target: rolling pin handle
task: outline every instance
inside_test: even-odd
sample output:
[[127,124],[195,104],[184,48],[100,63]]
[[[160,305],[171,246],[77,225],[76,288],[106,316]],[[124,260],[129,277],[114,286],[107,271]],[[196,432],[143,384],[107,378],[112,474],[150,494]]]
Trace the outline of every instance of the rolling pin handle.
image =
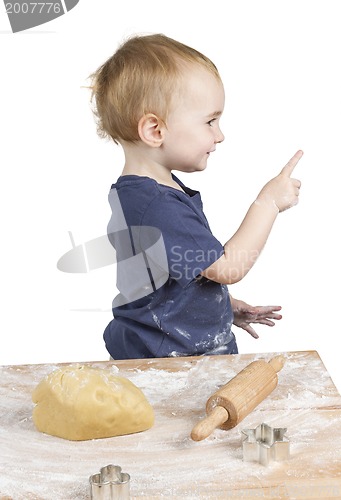
[[283,355],[280,355],[276,356],[269,361],[269,363],[272,367],[277,373],[282,369],[285,363],[285,358]]
[[204,439],[210,435],[217,427],[219,427],[227,421],[229,417],[227,410],[221,406],[216,406],[209,415],[202,420],[196,424],[191,433],[192,440],[196,441],[200,441]]

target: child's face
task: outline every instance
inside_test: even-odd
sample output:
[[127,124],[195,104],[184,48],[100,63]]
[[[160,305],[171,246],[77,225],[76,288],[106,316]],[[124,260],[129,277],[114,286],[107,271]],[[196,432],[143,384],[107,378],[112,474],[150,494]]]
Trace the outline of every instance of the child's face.
[[162,146],[163,162],[168,169],[189,172],[205,170],[209,156],[216,148],[216,144],[223,141],[224,137],[219,127],[219,119],[223,111],[225,98],[223,86],[220,80],[207,70],[200,68],[190,67],[184,78],[185,83],[181,89],[181,93],[174,100],[167,121],[167,127],[164,141]]

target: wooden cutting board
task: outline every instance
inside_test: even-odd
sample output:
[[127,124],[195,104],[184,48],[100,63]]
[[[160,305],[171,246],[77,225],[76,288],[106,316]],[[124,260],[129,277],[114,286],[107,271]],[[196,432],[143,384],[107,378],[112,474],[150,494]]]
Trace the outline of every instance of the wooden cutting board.
[[[258,359],[269,359],[278,353],[183,358],[175,358],[83,363],[89,366],[105,368],[128,378],[142,389],[155,410],[155,424],[153,428],[142,433],[99,440],[73,442],[42,434],[35,429],[32,419],[31,393],[44,376],[62,365],[0,366],[0,500],[81,500],[90,498],[89,477],[107,464],[120,465],[131,477],[131,498],[156,499],[164,498],[209,499],[223,498],[314,499],[341,498],[341,398],[316,351],[282,353],[286,358],[286,363],[278,376],[278,387],[236,427],[227,431],[217,429],[205,440],[196,443],[190,439],[190,432],[196,422],[205,416],[205,403],[213,393],[251,362]],[[286,427],[291,449],[290,459],[282,462],[272,462],[267,468],[255,462],[243,462],[241,429],[257,427],[262,422],[274,427]]]

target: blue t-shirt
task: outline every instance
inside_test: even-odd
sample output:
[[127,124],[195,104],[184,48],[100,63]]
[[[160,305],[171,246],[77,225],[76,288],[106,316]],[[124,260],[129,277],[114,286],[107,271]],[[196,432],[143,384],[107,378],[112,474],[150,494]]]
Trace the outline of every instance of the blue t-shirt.
[[112,185],[109,196],[112,212],[112,216],[108,225],[108,238],[116,250],[117,270],[117,287],[120,293],[113,301],[113,319],[105,329],[104,338],[107,350],[114,359],[161,357],[238,353],[235,337],[231,330],[233,315],[227,286],[212,281],[199,275],[223,254],[223,246],[212,234],[203,211],[200,193],[186,187],[173,175],[174,179],[184,191],[160,184],[151,178],[133,175],[119,177],[116,184]]

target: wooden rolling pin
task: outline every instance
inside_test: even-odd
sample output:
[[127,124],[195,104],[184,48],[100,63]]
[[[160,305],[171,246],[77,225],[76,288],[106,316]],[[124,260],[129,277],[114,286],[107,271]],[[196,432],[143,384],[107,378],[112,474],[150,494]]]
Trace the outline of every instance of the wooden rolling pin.
[[261,402],[274,390],[277,385],[278,379],[277,374],[283,367],[286,359],[281,355],[272,358],[269,362],[262,360],[253,361],[232,379],[209,398],[206,404],[206,410],[207,416],[203,420],[196,424],[191,433],[191,438],[196,441],[199,441],[206,438],[218,427],[225,430],[233,428],[237,425]]

